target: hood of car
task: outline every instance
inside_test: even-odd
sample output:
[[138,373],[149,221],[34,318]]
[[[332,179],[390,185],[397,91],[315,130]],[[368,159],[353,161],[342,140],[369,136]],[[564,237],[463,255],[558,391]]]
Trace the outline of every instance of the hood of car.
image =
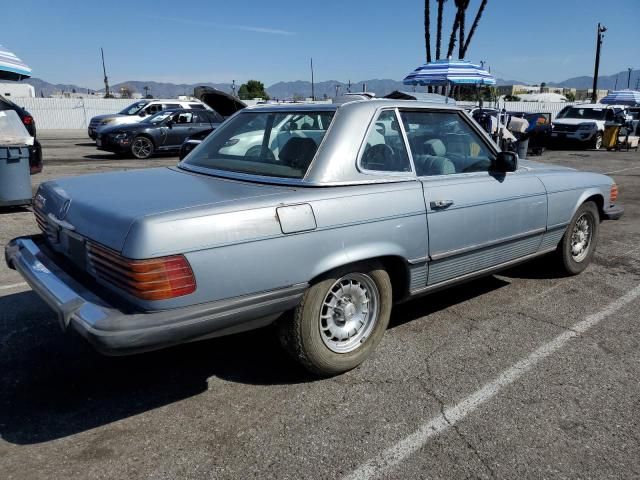
[[194,96],[210,107],[224,117],[228,117],[247,106],[246,104],[237,98],[227,93],[211,87],[205,86],[199,86],[194,89]]
[[552,122],[555,124],[575,125],[588,124],[595,124],[598,122],[604,122],[604,120],[582,119],[567,118],[563,118],[561,119],[557,119]]
[[146,123],[137,122],[135,123],[130,123],[111,125],[106,125],[98,131],[100,135],[105,135],[117,133],[122,132],[131,132],[140,131],[150,127],[154,127],[154,125]]
[[[203,222],[205,216],[227,211],[241,210],[266,197],[289,192],[293,188],[236,181],[188,172],[179,169],[167,167],[96,174],[60,179],[43,183],[36,194],[35,205],[37,212],[45,217],[51,214],[57,219],[65,222],[77,233],[117,251],[122,251],[128,235],[136,222],[140,223],[148,219],[161,220],[165,218],[201,218]],[[180,250],[180,245],[175,245],[176,249]]]

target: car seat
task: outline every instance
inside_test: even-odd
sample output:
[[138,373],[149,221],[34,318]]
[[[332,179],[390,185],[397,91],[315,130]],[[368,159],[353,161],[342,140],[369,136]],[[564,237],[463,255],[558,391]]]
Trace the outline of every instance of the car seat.
[[445,157],[447,152],[444,143],[439,139],[432,139],[424,142],[423,147],[424,154],[415,156],[414,160],[415,162],[416,172],[418,176],[444,175],[456,173],[456,168],[452,161]]

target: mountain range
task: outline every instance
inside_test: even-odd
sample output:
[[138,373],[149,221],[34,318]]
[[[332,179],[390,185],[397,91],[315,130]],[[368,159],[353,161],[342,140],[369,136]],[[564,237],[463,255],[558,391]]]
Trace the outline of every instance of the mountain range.
[[[314,83],[314,93],[316,98],[330,98],[348,91],[357,92],[366,90],[380,96],[385,95],[395,90],[412,90],[410,86],[403,85],[401,81],[389,79],[371,79],[348,83],[332,80]],[[210,86],[231,93],[231,84],[225,83],[213,83],[177,84],[165,82],[145,81],[135,81],[131,80],[109,86],[113,92],[119,92],[122,87],[127,87],[133,92],[145,94],[144,86],[150,87],[148,92],[156,98],[174,98],[180,95],[192,95],[194,87],[203,85]],[[280,99],[305,98],[311,96],[311,82],[299,80],[298,81],[278,82],[270,86],[266,89],[271,98]],[[59,92],[74,92],[81,93],[94,92],[103,93],[105,89],[95,90],[71,84],[53,84],[37,78],[31,78],[23,81],[34,86],[37,96],[43,96],[47,97]],[[611,90],[615,88],[621,89],[627,86],[628,71],[623,71],[613,75],[599,76],[598,88]],[[578,76],[559,82],[547,82],[548,86],[583,89],[591,88],[593,77],[585,76]],[[634,70],[631,74],[630,84],[633,89],[640,81],[640,70]],[[526,82],[513,80],[497,79],[497,85],[526,84]]]

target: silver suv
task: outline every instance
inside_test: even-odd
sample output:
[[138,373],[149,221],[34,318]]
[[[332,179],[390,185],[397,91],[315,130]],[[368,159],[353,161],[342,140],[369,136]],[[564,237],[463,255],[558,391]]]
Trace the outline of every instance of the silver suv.
[[92,118],[88,128],[88,134],[90,138],[95,140],[97,136],[97,130],[103,127],[108,126],[137,123],[146,117],[167,109],[203,109],[212,110],[209,106],[198,100],[190,100],[186,101],[173,99],[165,100],[155,99],[153,100],[142,100],[135,102],[116,114],[99,115]]

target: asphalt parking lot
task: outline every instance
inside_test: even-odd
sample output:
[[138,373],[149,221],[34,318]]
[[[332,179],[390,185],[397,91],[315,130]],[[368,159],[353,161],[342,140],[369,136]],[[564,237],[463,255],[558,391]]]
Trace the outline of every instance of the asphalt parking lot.
[[[549,151],[537,160],[610,174],[617,181],[626,213],[620,221],[603,223],[595,262],[578,277],[562,277],[548,257],[396,307],[392,315],[391,327],[373,357],[353,371],[331,379],[315,380],[286,358],[269,329],[197,343],[133,357],[109,358],[96,353],[80,338],[62,333],[51,310],[3,262],[0,266],[0,473],[5,479],[102,478],[158,479],[339,478],[640,478],[640,158],[639,152]],[[97,152],[86,136],[73,132],[42,132],[45,173],[33,177],[34,184],[55,177],[112,170],[175,164],[175,156],[139,161]],[[38,232],[27,208],[0,211],[0,246],[14,237]]]

